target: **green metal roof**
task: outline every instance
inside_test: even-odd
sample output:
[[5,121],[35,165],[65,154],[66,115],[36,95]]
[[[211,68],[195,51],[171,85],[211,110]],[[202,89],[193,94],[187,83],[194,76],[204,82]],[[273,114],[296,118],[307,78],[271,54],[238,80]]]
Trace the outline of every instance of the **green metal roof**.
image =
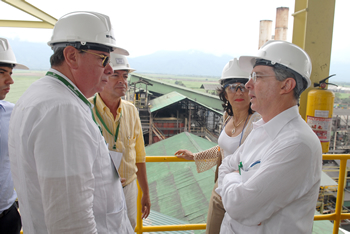
[[178,102],[187,98],[183,95],[175,91],[174,91],[154,99],[150,101],[150,102],[152,106],[150,110],[152,112],[156,111],[170,105]]
[[[203,173],[197,173],[196,167],[194,162],[163,162],[161,163],[147,163],[147,173],[151,200],[152,210],[156,211],[174,218],[182,220],[189,223],[205,223],[207,215],[209,200],[214,184],[214,177],[215,167]],[[153,144],[146,147],[146,155],[153,156],[173,156],[176,151],[180,149],[187,149],[193,152],[201,151],[215,146],[216,144],[187,132],[183,132],[174,136]],[[203,233],[203,230],[194,232],[196,233]]]
[[[206,93],[197,91],[192,89],[177,85],[168,83],[158,79],[151,78],[137,74],[132,73],[130,76],[130,83],[138,81],[140,78],[146,80],[154,85],[152,86],[148,86],[148,90],[152,92],[160,93],[161,94],[165,94],[169,93],[173,91],[176,91],[187,97],[197,101],[217,110],[222,110],[222,105],[221,107],[222,102],[219,98],[218,96],[213,95]],[[145,88],[145,84],[140,84],[137,86],[141,86]]]
[[146,148],[146,156],[173,156],[176,151],[180,149],[185,149],[189,150],[194,153],[207,149],[217,145],[216,143],[207,140],[190,133],[186,132],[181,133],[176,135],[148,146]]
[[[177,219],[176,219],[167,215],[160,213],[156,211],[152,210],[147,218],[148,219],[143,220],[143,225],[146,226],[150,226],[169,225],[179,225],[188,224],[190,223]],[[153,232],[148,232],[146,233],[153,234],[157,234],[161,233],[166,234],[192,234],[196,232],[192,230],[187,230],[189,231],[173,231]]]
[[[313,223],[313,227],[312,234],[328,234],[333,233],[333,223],[332,223],[328,220],[320,220],[318,221],[314,221]],[[320,213],[316,211],[315,210],[315,215],[320,215]],[[338,232],[341,233],[343,232]]]
[[150,101],[150,102],[152,106],[150,110],[152,112],[156,111],[163,108],[178,102],[182,100],[187,99],[204,107],[220,115],[224,114],[223,113],[212,108],[201,103],[197,101],[187,97],[175,91],[168,93],[163,95],[163,96],[156,98]]

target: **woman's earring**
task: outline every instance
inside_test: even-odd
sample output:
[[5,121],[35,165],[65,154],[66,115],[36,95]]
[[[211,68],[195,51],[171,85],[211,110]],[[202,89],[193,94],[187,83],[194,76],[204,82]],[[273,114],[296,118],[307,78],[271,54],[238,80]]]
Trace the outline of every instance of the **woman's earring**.
[[228,104],[228,101],[226,101],[225,105],[227,108]]

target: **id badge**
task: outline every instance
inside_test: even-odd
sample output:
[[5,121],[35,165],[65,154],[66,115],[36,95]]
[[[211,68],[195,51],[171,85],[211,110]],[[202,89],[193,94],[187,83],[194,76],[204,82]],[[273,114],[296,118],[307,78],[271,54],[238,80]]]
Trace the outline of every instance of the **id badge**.
[[118,171],[119,165],[120,167],[121,160],[123,156],[123,154],[121,152],[109,151],[110,156],[113,162],[115,169],[117,173],[118,177],[120,177]]

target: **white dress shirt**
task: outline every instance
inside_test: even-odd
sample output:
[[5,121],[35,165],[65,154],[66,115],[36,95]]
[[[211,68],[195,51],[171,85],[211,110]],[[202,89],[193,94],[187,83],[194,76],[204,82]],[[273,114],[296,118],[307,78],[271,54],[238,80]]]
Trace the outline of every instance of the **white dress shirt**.
[[[265,124],[262,119],[254,123],[254,129],[240,148],[232,155],[227,156],[223,161],[219,169],[219,186],[216,191],[221,195],[226,212],[221,228],[221,233],[230,233],[243,234],[252,233],[257,234],[261,233],[280,234],[311,233],[315,209],[318,195],[322,165],[322,153],[320,141],[315,134],[298,113],[298,107],[294,106],[281,113]],[[239,163],[242,162],[241,175],[235,171],[239,170]]]
[[[55,78],[46,76],[35,82],[23,95],[16,104],[10,121],[9,138],[9,149],[12,174],[20,205],[24,233],[29,234],[54,233],[116,233],[120,234],[129,233],[134,233],[127,216],[124,196],[120,180],[111,160],[107,146],[97,126],[93,121],[90,108],[65,85]],[[75,85],[62,74],[51,68],[50,71],[58,74],[68,81],[77,89]]]

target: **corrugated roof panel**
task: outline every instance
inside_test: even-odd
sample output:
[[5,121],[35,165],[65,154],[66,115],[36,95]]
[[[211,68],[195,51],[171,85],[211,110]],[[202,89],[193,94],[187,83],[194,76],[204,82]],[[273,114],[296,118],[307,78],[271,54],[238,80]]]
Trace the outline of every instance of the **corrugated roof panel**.
[[186,149],[192,152],[198,152],[203,149],[207,149],[217,145],[216,143],[207,140],[187,132],[181,133],[166,139],[153,144],[146,147],[146,156],[173,156],[176,151],[180,149]]
[[170,105],[178,102],[187,98],[183,95],[175,91],[170,93],[169,93],[154,99],[150,101],[150,102],[152,106],[150,110],[152,112],[156,111]]
[[224,112],[218,111],[206,105],[195,100],[185,96],[175,91],[172,92],[168,93],[163,95],[163,96],[156,98],[150,101],[150,102],[152,106],[150,110],[152,112],[156,111],[176,103],[182,100],[187,99],[193,102],[206,108],[207,109],[212,111],[216,113],[217,114],[222,115],[223,113]]
[[[153,210],[172,217],[190,223],[202,223],[206,222],[209,201],[214,184],[214,169],[201,173],[197,173],[195,162],[163,162],[161,163],[147,163],[147,172],[153,213]],[[198,149],[203,150],[210,148],[217,144],[206,140],[190,133],[182,133],[146,147],[146,154],[154,156],[160,155],[163,156],[170,156],[180,149],[187,149],[193,152],[198,152]],[[199,230],[194,233],[204,233]]]
[[[144,226],[150,226],[169,225],[176,225],[187,224],[189,223],[178,219],[176,219],[167,215],[165,215],[156,211],[152,210],[152,211],[148,217],[148,218],[143,221]],[[187,230],[189,231],[173,231],[153,232],[146,232],[144,233],[157,234],[161,234],[159,233],[168,234],[193,234],[196,232],[192,230]]]

